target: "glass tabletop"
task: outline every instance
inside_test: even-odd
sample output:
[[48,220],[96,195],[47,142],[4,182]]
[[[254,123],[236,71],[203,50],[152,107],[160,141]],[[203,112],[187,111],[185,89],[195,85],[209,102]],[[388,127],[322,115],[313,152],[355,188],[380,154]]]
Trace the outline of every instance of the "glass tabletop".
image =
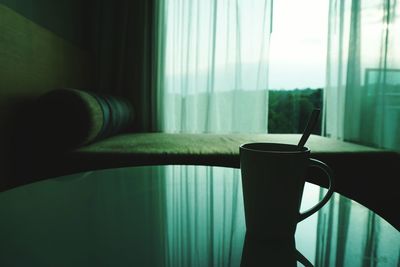
[[[200,166],[145,166],[92,171],[41,181],[0,193],[0,266],[240,266],[246,229],[245,224],[240,169]],[[298,224],[296,232],[296,248],[310,261],[317,266],[399,266],[400,248],[400,233],[382,218],[361,205],[335,193],[330,201],[320,211]],[[307,209],[317,202],[324,190],[307,182],[303,196],[301,210]]]

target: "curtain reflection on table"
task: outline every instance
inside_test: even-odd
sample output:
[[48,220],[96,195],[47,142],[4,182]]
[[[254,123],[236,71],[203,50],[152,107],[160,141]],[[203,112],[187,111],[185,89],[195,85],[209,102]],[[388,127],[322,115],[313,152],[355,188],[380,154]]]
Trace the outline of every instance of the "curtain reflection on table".
[[[165,171],[166,221],[167,266],[239,266],[241,261],[243,246],[246,233],[240,169],[198,166],[166,166]],[[301,240],[302,253],[310,260],[314,261],[316,245],[315,243],[316,235],[317,215],[309,217],[308,221],[298,226],[302,230],[295,235]],[[306,186],[307,193],[303,198],[302,209],[311,207],[318,199],[319,188]]]
[[[166,241],[166,266],[240,266],[244,241],[246,233],[244,215],[240,170],[225,168],[197,166],[167,166],[164,171],[166,185],[165,189]],[[397,230],[378,216],[361,205],[338,194],[334,194],[332,199],[320,211],[298,225],[296,233],[296,247],[306,258],[317,266],[398,266],[400,253],[400,235]],[[325,191],[314,185],[306,184],[301,210],[305,210],[317,202],[319,197],[324,195]]]
[[237,266],[240,262],[245,230],[243,203],[241,187],[240,173],[235,169],[204,167],[193,167],[170,166],[165,170],[166,180],[166,192],[167,254],[167,260],[168,266]]
[[[316,266],[358,266],[362,267],[367,266],[400,266],[400,235],[398,231],[379,216],[355,202],[342,196],[335,194],[327,206],[319,212],[318,220],[317,241]],[[325,189],[321,189],[321,197],[324,193]]]

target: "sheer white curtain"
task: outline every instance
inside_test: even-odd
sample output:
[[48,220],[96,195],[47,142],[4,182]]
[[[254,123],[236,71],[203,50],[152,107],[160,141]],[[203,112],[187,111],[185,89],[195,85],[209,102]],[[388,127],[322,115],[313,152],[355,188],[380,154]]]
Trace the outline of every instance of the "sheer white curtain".
[[327,82],[325,90],[325,109],[326,113],[325,134],[332,137],[385,148],[400,150],[400,89],[400,23],[399,19],[400,9],[396,0],[371,0],[365,1],[351,0],[330,0],[330,6],[329,27],[328,31]]
[[[272,0],[162,0],[159,7],[160,12],[159,55],[158,71],[159,95],[158,110],[161,130],[165,132],[206,133],[215,133],[252,132],[263,133],[267,132],[268,112],[268,55],[272,16],[271,17]],[[168,254],[167,263],[171,266],[219,266],[239,264],[244,236],[244,229],[235,229],[240,223],[237,216],[243,208],[239,171],[210,168],[206,170],[194,167],[180,168],[170,167],[166,172],[167,181],[181,181],[166,191],[167,233],[166,247]],[[214,213],[224,213],[222,222],[215,218],[222,218]]]
[[[325,134],[338,139],[400,151],[400,12],[400,7],[396,0],[370,0],[366,1],[352,0],[330,0],[329,10],[327,64],[327,82],[325,90]],[[337,197],[338,204],[335,209],[332,203],[325,213],[320,213],[318,235],[320,240],[317,252],[317,266],[396,266],[399,262],[387,262],[388,255],[400,257],[398,240],[384,241],[389,230],[382,225],[382,219],[370,212],[360,214],[352,211],[347,199]],[[347,251],[351,248],[354,243],[363,244],[364,249],[357,252],[360,257],[348,257]]]
[[269,41],[271,25],[271,2],[267,0],[164,0],[165,28],[164,42],[165,44],[163,68],[160,72],[163,77],[160,90],[163,116],[162,131],[174,132],[266,132],[268,119],[268,61]]

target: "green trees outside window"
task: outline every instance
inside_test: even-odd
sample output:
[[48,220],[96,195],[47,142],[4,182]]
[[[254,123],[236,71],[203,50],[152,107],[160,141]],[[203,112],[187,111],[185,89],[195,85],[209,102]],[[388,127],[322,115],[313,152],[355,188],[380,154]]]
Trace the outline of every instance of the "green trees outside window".
[[[308,88],[304,89],[282,90],[269,90],[269,107],[268,130],[269,133],[301,133],[305,127],[310,114],[314,108],[322,108],[323,90],[322,88],[315,89]],[[318,124],[313,133],[320,135],[321,133],[321,115]]]

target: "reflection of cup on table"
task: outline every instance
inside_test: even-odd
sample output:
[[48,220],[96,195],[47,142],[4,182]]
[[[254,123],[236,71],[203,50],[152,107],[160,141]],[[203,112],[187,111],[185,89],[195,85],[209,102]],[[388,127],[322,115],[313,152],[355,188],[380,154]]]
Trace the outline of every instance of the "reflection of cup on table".
[[[282,251],[288,251],[288,247],[293,248],[292,253],[286,254],[285,258],[295,266],[296,262],[296,253],[294,241],[294,236],[297,223],[302,220],[308,217],[320,209],[329,199],[333,192],[331,171],[329,167],[323,162],[310,158],[310,150],[305,147],[300,148],[294,145],[271,143],[250,143],[240,146],[240,165],[242,176],[242,180],[246,228],[246,234],[261,241],[271,243],[276,245],[276,250],[280,251],[282,246],[286,247]],[[330,181],[330,186],[328,192],[320,202],[310,209],[302,213],[299,212],[306,174],[309,167],[316,167],[322,169],[328,177]],[[265,254],[265,257],[280,257],[279,253],[270,253],[271,255]]]

